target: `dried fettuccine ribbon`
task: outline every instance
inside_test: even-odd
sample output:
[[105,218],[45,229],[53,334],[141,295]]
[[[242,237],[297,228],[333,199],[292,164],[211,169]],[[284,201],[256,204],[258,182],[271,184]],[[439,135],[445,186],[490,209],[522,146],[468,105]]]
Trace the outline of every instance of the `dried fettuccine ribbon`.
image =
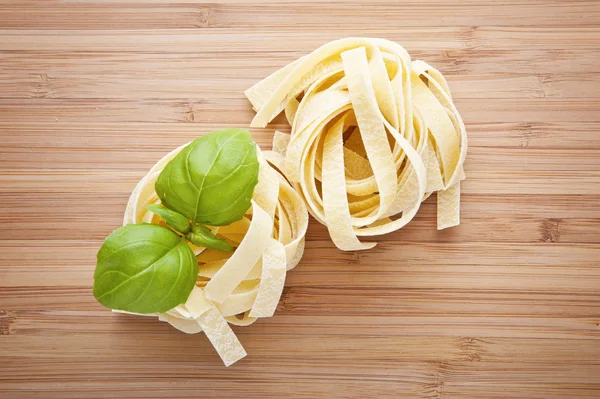
[[359,237],[380,235],[402,228],[416,215],[422,201],[437,191],[438,209],[438,230],[459,224],[460,181],[465,178],[463,166],[467,151],[467,135],[461,117],[453,103],[447,83],[441,73],[421,60],[412,62],[409,55],[399,44],[382,39],[360,38],[347,38],[328,43],[277,71],[245,92],[257,113],[250,126],[264,127],[283,110],[291,126],[291,136],[277,132],[272,147],[282,155],[279,166],[302,195],[311,214],[327,227],[336,246],[343,250],[358,250],[371,248],[376,244],[360,242]]
[[[199,276],[187,302],[165,313],[155,314],[161,320],[186,333],[204,332],[227,367],[247,355],[229,325],[250,325],[259,318],[272,316],[281,296],[287,271],[295,267],[304,252],[304,239],[308,222],[308,213],[302,200],[282,175],[271,164],[271,159],[277,159],[277,154],[258,150],[259,168],[259,180],[253,194],[252,205],[242,219],[229,225],[211,228],[217,237],[225,239],[236,249],[232,252],[217,252],[190,244],[199,262]],[[166,225],[159,217],[145,209],[148,204],[160,203],[154,187],[156,180],[166,164],[183,149],[185,145],[174,150],[159,161],[137,185],[129,199],[123,223],[127,224],[145,222]]]

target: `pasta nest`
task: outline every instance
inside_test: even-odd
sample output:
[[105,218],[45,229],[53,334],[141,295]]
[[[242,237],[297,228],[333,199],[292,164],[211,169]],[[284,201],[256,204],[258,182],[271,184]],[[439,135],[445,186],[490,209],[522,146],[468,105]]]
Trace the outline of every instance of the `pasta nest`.
[[347,38],[328,43],[275,72],[249,89],[245,93],[257,113],[252,122],[252,127],[264,127],[283,111],[291,127],[291,134],[276,132],[273,147],[280,154],[273,162],[285,173],[306,202],[309,212],[321,223],[326,225],[336,246],[343,250],[361,250],[373,247],[375,242],[361,242],[360,237],[381,235],[400,229],[413,219],[423,201],[433,193],[437,192],[438,230],[459,224],[460,183],[465,177],[463,166],[467,152],[467,134],[461,117],[453,102],[447,82],[440,72],[423,61],[412,61],[406,50],[398,44],[384,39]]
[[[245,326],[254,323],[258,318],[271,317],[275,311],[283,289],[286,273],[297,265],[304,251],[304,239],[308,223],[308,213],[302,199],[283,176],[272,165],[269,160],[277,154],[270,152],[262,152],[257,148],[259,164],[259,179],[253,193],[252,204],[242,219],[226,226],[210,228],[218,237],[225,239],[235,248],[233,252],[219,252],[189,244],[199,263],[199,275],[195,286],[186,302],[165,313],[150,314],[186,333],[205,333],[227,366],[244,357],[246,352],[228,324]],[[160,217],[147,210],[145,206],[160,202],[155,190],[155,183],[164,166],[184,148],[186,144],[168,154],[155,164],[136,186],[129,199],[123,221],[124,225],[144,222],[158,224],[168,227]]]

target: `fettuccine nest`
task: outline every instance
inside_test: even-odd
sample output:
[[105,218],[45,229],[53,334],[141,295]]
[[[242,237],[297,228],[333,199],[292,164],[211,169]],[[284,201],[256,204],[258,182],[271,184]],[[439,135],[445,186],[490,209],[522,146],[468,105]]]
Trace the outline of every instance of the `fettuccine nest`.
[[416,215],[422,201],[437,191],[438,215],[438,230],[459,224],[460,181],[465,178],[463,166],[467,151],[467,135],[461,117],[454,104],[446,81],[440,72],[422,61],[411,62],[410,56],[400,45],[383,39],[349,38],[331,42],[275,72],[245,92],[257,112],[251,126],[264,127],[283,110],[291,126],[291,135],[276,132],[273,146],[282,155],[274,161],[292,182],[305,201],[311,214],[327,227],[335,245],[344,250],[359,250],[373,247],[375,243],[360,242],[359,237],[381,235],[402,228]]
[[[283,288],[287,270],[294,268],[304,252],[304,239],[308,222],[308,214],[302,199],[279,172],[267,161],[278,154],[262,152],[257,148],[259,164],[259,179],[253,194],[252,205],[241,220],[225,226],[211,228],[217,237],[225,239],[235,248],[234,252],[217,252],[190,244],[199,262],[199,274],[197,282],[186,303],[167,312],[153,315],[186,333],[197,333],[203,330],[227,366],[244,357],[246,353],[228,324],[249,325],[259,318],[272,316],[278,304]],[[149,204],[160,203],[154,188],[156,181],[164,166],[183,149],[185,145],[176,149],[161,159],[136,186],[128,202],[124,218],[123,225],[145,222],[166,225],[159,217],[144,208]]]

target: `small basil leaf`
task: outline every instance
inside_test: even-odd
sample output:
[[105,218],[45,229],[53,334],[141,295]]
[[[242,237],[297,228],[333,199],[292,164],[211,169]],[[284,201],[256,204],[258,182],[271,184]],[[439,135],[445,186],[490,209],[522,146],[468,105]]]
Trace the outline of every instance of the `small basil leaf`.
[[176,212],[166,208],[157,204],[152,204],[147,206],[146,205],[146,209],[158,215],[171,227],[181,233],[184,234],[188,233],[191,229],[191,225],[188,219],[184,216]]
[[186,301],[197,280],[198,270],[198,263],[192,251],[186,242],[174,232],[164,227],[151,224],[131,224],[118,229],[108,236],[97,255],[97,263],[94,275],[93,294],[101,304],[109,308],[139,313],[165,312]]
[[201,225],[197,225],[193,227],[192,232],[187,234],[186,237],[189,241],[198,246],[205,247],[216,251],[223,252],[230,252],[234,249],[226,240],[217,238],[210,229],[205,226]]
[[258,165],[256,145],[248,131],[239,129],[226,129],[207,134],[195,140],[187,146],[174,158],[166,166],[158,177],[155,187],[157,193],[164,206],[183,215],[193,222],[215,226],[227,225],[241,219],[251,204],[252,193],[258,181]]

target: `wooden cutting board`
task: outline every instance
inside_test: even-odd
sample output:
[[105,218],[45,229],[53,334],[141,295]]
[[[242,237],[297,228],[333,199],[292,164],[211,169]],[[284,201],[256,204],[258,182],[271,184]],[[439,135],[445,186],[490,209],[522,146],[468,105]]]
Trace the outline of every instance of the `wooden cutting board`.
[[[0,387],[1,398],[468,398],[600,398],[600,1],[526,0],[447,0],[317,1],[13,0],[0,3]],[[325,228],[312,220],[303,261],[289,276],[276,317],[235,330],[250,356],[226,369],[204,335],[186,335],[154,319],[114,314],[97,304],[91,294],[95,255],[105,236],[120,225],[128,194],[149,167],[165,153],[203,133],[222,127],[247,127],[254,114],[242,92],[267,74],[328,41],[345,36],[383,37],[402,43],[414,58],[427,60],[446,74],[470,136],[460,227],[438,233],[435,228],[435,201],[429,199],[409,227],[384,237],[376,248],[363,253],[339,252],[330,242]],[[282,118],[266,129],[251,131],[259,144],[267,149],[274,129],[288,129]]]

